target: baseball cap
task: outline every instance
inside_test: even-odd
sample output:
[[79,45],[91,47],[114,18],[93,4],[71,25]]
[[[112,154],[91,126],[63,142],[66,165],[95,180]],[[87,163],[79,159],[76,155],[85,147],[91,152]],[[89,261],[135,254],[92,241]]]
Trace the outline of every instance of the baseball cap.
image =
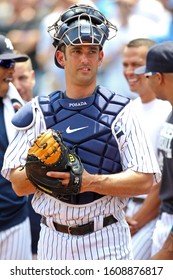
[[146,59],[146,65],[135,69],[134,73],[140,75],[140,74],[144,74],[146,76],[150,76],[156,74],[157,72],[164,73],[173,73],[173,41],[164,41],[166,42],[159,43],[149,48]]
[[10,39],[2,35],[0,35],[0,60],[14,60],[16,62],[23,62],[27,60],[28,60],[28,56],[26,55],[20,54],[16,54],[13,52],[14,48],[11,41],[10,40]]

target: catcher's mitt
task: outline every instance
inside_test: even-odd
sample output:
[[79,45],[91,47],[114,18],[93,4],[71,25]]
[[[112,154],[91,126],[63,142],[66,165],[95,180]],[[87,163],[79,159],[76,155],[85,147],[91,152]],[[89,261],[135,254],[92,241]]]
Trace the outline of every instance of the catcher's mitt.
[[[25,168],[26,172],[28,178],[35,187],[52,196],[58,198],[65,195],[73,195],[79,193],[82,179],[83,167],[79,157],[68,148],[64,143],[60,133],[57,131],[50,129],[48,129],[37,137],[33,144],[30,148],[28,152]],[[70,181],[67,187],[62,185],[61,180],[56,178],[50,177],[45,174],[49,171],[70,171]]]

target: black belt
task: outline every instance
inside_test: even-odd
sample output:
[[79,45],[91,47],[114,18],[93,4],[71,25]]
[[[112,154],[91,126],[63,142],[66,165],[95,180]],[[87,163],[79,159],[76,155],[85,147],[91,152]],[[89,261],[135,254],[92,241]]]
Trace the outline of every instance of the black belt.
[[[74,235],[83,235],[88,234],[94,232],[94,221],[92,221],[88,223],[83,225],[69,226],[60,224],[53,222],[55,229],[60,232],[69,234]],[[118,222],[116,218],[113,217],[113,215],[106,217],[103,220],[103,227],[105,227],[114,223]],[[43,216],[41,221],[44,225],[48,226],[46,222],[46,217]]]
[[130,199],[134,202],[139,204],[144,202],[145,199],[140,197],[133,197]]

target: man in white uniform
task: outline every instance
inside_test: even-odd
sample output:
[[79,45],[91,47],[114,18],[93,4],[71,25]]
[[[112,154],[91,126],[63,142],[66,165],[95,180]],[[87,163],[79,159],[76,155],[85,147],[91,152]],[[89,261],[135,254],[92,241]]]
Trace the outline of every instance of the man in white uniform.
[[[164,121],[165,121],[172,109],[171,105],[168,101],[164,101],[156,98],[156,94],[148,84],[148,79],[143,75],[139,75],[135,74],[135,70],[137,67],[145,65],[147,52],[150,47],[156,44],[154,41],[146,38],[140,38],[130,41],[125,47],[123,53],[123,69],[124,75],[130,87],[131,91],[138,93],[140,96],[133,101],[133,107],[139,119],[150,139],[156,156],[157,158],[157,147],[160,131]],[[155,206],[149,214],[147,210],[143,211],[140,210],[142,205],[145,201],[146,195],[139,195],[141,196],[136,196],[130,199],[126,208],[126,218],[130,226],[130,230],[131,230],[134,259],[150,259],[151,255],[152,237],[156,221],[159,215],[159,199],[150,200]],[[154,192],[155,188],[151,191]]]
[[[35,98],[18,112],[13,119],[13,124],[20,130],[7,150],[2,171],[3,176],[11,180],[14,189],[18,195],[35,193],[32,203],[36,212],[42,215],[41,232],[38,247],[38,259],[58,260],[123,260],[132,259],[131,238],[129,228],[124,216],[124,208],[129,197],[140,194],[148,193],[154,181],[160,180],[160,172],[153,150],[132,110],[130,100],[96,84],[96,75],[103,58],[103,46],[106,40],[110,38],[110,30],[116,33],[116,27],[109,22],[101,13],[92,7],[85,5],[74,5],[64,12],[60,17],[49,29],[53,34],[55,51],[55,62],[58,67],[64,68],[66,83],[66,92],[57,91],[48,96]],[[79,195],[69,195],[65,197],[56,198],[36,189],[27,178],[24,166],[26,162],[27,152],[37,136],[48,128],[61,131],[65,143],[76,152],[81,159],[85,169],[83,173],[81,189]],[[47,172],[47,176],[61,179],[63,185],[68,185],[70,177],[69,172],[52,172]]]

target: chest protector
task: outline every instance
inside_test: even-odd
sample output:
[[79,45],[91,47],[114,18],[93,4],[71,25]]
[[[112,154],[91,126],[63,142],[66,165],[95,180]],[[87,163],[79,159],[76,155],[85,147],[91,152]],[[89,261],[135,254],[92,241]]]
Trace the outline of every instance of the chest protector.
[[[63,93],[59,91],[45,97],[38,97],[39,103],[43,113],[47,127],[61,132],[64,142],[78,154],[85,168],[89,173],[96,174],[111,174],[120,172],[122,169],[119,150],[117,142],[112,134],[111,127],[113,121],[122,109],[129,103],[129,99],[115,94],[103,87],[98,86],[92,96],[82,99],[75,99],[63,98]],[[80,204],[89,203],[101,197],[101,195],[91,192],[90,192],[68,197],[66,202],[76,204]]]

